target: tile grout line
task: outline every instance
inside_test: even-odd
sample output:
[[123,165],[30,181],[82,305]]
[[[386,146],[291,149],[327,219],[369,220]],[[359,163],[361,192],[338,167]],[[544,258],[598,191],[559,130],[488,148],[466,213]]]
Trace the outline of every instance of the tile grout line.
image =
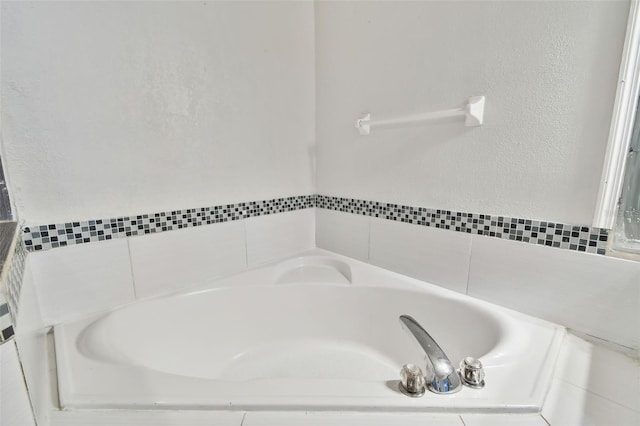
[[371,264],[371,217],[368,217],[367,220],[367,263]]
[[467,276],[466,283],[465,295],[469,295],[469,284],[471,276],[471,263],[473,255],[474,238],[472,237],[471,237],[469,253],[468,260]]
[[248,238],[247,225],[244,221],[243,225],[245,249],[245,269],[249,269],[249,262],[248,243]]
[[136,280],[133,265],[133,260],[131,255],[130,238],[131,237],[127,237],[126,239],[128,252],[130,271],[132,279],[133,292],[134,296],[134,300],[138,300],[137,293],[136,284]]

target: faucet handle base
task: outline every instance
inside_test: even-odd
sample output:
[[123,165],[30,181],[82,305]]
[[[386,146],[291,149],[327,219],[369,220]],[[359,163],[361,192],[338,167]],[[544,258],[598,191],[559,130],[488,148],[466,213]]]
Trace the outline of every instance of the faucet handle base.
[[461,390],[462,384],[459,376],[457,372],[455,372],[450,375],[442,380],[435,379],[430,382],[426,387],[432,392],[438,394],[450,394],[455,393]]

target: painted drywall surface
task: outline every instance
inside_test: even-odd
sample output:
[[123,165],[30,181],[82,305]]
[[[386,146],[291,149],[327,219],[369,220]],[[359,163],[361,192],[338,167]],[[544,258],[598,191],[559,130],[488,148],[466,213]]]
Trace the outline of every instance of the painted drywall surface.
[[[316,20],[317,147],[318,157],[317,187],[320,194],[384,201],[438,208],[580,224],[591,224],[606,145],[628,13],[629,2],[316,2]],[[468,129],[459,122],[372,132],[370,136],[359,136],[353,122],[368,111],[374,118],[461,107],[469,96],[486,95],[485,125]]]
[[313,6],[311,2],[2,2],[2,133],[7,171],[20,218],[30,225],[162,211],[313,193],[314,173],[311,154],[314,142],[314,35]]

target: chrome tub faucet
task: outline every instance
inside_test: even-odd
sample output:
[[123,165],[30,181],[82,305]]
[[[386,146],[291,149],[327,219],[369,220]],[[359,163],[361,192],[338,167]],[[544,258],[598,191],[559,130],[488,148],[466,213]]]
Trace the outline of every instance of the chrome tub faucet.
[[[426,330],[413,318],[407,315],[403,315],[399,317],[402,326],[412,334],[425,353],[432,368],[427,365],[427,380],[426,387],[432,392],[439,394],[445,394],[454,393],[460,390],[462,386],[460,376],[444,352]],[[414,393],[409,389],[403,389],[403,385],[401,382],[401,390],[405,393],[409,394]],[[431,369],[433,372],[433,378],[429,377]]]

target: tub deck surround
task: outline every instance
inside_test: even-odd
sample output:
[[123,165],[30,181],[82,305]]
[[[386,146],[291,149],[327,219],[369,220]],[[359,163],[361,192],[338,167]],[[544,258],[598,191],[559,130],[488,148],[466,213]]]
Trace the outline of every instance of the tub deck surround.
[[[541,409],[564,332],[561,327],[461,295],[366,264],[316,249],[285,261],[241,273],[189,293],[139,302],[103,315],[58,325],[54,329],[60,400],[63,409],[100,409],[297,410],[364,410],[418,412],[537,412]],[[397,389],[400,367],[406,363],[424,364],[424,355],[413,339],[401,329],[398,318],[402,313],[414,316],[434,337],[456,366],[464,356],[475,356],[484,362],[488,383],[482,391],[466,388],[453,395],[428,394],[418,400],[402,395]]]

